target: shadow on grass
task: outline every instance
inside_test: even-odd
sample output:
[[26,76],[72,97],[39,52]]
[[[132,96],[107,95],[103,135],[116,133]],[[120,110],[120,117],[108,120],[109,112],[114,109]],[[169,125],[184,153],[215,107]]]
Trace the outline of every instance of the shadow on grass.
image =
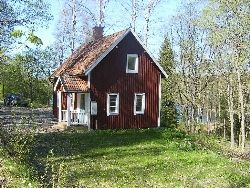
[[80,154],[86,153],[91,150],[108,148],[113,147],[129,146],[145,142],[151,142],[157,140],[163,139],[162,130],[158,129],[151,129],[143,130],[135,130],[103,131],[79,132],[73,132],[51,133],[41,134],[37,135],[35,140],[34,147],[32,153],[35,155],[39,156],[39,158],[46,157],[49,151],[53,149],[54,157],[72,156]]
[[[97,159],[102,157],[106,155],[116,157],[124,157],[131,154],[131,151],[135,155],[145,155],[150,153],[155,155],[159,154],[159,150],[153,148],[149,149],[149,152],[146,148],[143,153],[136,151],[132,151],[131,146],[144,143],[160,142],[160,140],[165,140],[162,138],[166,137],[165,133],[170,131],[166,131],[163,129],[133,129],[129,130],[114,130],[82,132],[67,131],[63,132],[53,133],[39,134],[35,136],[35,140],[31,149],[29,159],[30,164],[36,172],[39,177],[45,172],[46,164],[46,158],[49,152],[53,150],[53,160],[59,165],[63,160],[66,164],[75,159],[80,160],[85,158],[92,159]],[[176,137],[176,135],[169,134],[167,137],[171,139],[170,137]],[[126,148],[128,145],[128,151],[122,151],[127,149]],[[113,150],[105,150],[111,148]],[[125,147],[121,149],[120,147]]]

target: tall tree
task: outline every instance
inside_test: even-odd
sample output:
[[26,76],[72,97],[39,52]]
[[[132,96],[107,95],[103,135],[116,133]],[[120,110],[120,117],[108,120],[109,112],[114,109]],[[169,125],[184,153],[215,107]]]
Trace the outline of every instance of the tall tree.
[[176,93],[176,89],[175,84],[176,84],[175,80],[176,76],[175,68],[174,55],[169,38],[165,36],[165,38],[160,51],[160,57],[159,61],[161,65],[166,72],[168,76],[168,78],[167,79],[162,81],[162,104],[161,119],[162,121],[161,126],[170,127],[176,127],[177,125],[177,121],[178,115],[177,113],[175,97]]

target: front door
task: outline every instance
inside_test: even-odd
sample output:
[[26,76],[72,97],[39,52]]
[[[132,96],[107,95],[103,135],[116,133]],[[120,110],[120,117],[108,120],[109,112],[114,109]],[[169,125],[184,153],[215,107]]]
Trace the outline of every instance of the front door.
[[86,103],[87,105],[87,94],[83,93],[79,93],[77,94],[78,96],[78,103],[77,107],[79,115],[79,124],[87,124],[88,122],[87,106]]

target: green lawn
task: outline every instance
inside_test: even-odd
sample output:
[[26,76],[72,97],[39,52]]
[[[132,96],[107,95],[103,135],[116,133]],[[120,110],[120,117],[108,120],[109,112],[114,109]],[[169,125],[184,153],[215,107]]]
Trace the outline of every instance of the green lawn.
[[66,167],[62,171],[67,173],[65,182],[90,187],[246,187],[250,187],[250,163],[241,161],[233,161],[222,156],[208,149],[204,149],[204,145],[199,145],[195,137],[189,137],[182,133],[178,132],[161,129],[152,129],[148,130],[107,131],[55,133],[42,135],[39,138],[39,143],[34,150],[37,157],[36,159],[38,163],[40,162],[44,163],[48,152],[53,148],[53,154],[50,159]]
[[30,171],[26,166],[14,161],[10,156],[8,156],[0,144],[0,188],[2,183],[8,187],[14,187],[18,188],[27,187],[37,187],[38,184],[34,181],[32,180]]
[[50,181],[50,187],[53,182],[61,187],[129,187],[250,187],[250,162],[239,160],[232,160],[225,157],[219,153],[219,140],[202,137],[187,136],[182,132],[164,129],[145,129],[143,130],[97,131],[86,132],[82,131],[67,131],[63,133],[50,133],[38,135],[30,155],[30,163],[33,167],[33,173],[38,177],[42,178],[42,183]]

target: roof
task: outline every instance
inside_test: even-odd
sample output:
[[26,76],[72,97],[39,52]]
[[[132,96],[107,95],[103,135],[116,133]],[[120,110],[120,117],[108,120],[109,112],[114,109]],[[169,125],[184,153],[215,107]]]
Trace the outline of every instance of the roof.
[[66,73],[66,74],[71,75],[80,75],[84,74],[86,75],[101,62],[101,60],[113,50],[121,41],[124,38],[131,32],[144,49],[145,50],[156,65],[160,71],[163,76],[163,77],[167,77],[167,74],[156,60],[149,51],[136,34],[130,29],[127,29],[113,34],[91,42],[87,44],[80,46],[57,70],[52,74],[50,78],[58,77]]
[[54,87],[55,89],[60,81],[65,91],[69,92],[70,91],[87,92],[89,88],[88,86],[88,82],[87,81],[83,79],[78,76],[73,76],[69,75],[65,74],[67,75],[60,76]]
[[116,40],[124,34],[128,30],[124,30],[113,34],[94,41],[92,41],[87,44],[81,46],[59,67],[56,70],[51,76],[51,78],[56,77],[60,77],[58,76],[65,74],[63,73],[67,73],[70,75],[79,75],[84,73],[86,69],[108,49]]

